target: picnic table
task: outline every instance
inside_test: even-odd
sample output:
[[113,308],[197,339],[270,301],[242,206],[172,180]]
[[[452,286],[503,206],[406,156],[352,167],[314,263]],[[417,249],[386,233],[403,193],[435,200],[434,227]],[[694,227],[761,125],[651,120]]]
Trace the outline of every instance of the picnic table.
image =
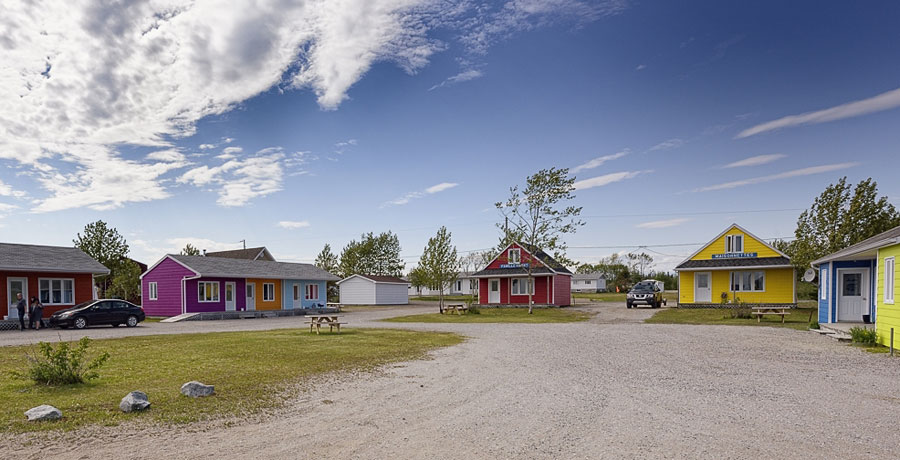
[[307,318],[310,326],[310,332],[312,333],[314,329],[317,335],[319,334],[322,326],[328,326],[330,332],[333,332],[336,327],[338,333],[340,333],[340,326],[345,323],[340,321],[341,316],[332,314],[321,314],[319,315],[306,315],[305,318]]
[[340,312],[342,308],[342,304],[334,302],[327,302],[326,305],[327,308],[334,308],[337,310],[336,311]]
[[752,308],[752,314],[756,316],[759,324],[763,316],[772,315],[777,315],[781,316],[781,322],[784,323],[785,321],[785,315],[789,313],[792,307],[784,306],[756,306]]
[[465,303],[447,303],[444,307],[444,312],[456,312],[457,315],[461,315],[464,312],[468,313],[468,308]]

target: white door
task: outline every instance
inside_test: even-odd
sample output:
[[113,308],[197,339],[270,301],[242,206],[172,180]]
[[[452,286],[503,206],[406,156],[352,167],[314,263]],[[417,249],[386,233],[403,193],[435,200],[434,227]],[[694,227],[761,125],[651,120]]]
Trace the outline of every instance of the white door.
[[225,311],[235,311],[235,282],[225,282]]
[[16,294],[21,293],[26,302],[28,301],[27,296],[28,289],[27,288],[27,278],[11,277],[7,279],[8,305],[8,319],[18,319],[18,312],[16,306],[18,302]]
[[694,275],[695,284],[694,289],[694,302],[696,303],[711,302],[712,298],[711,277],[711,272],[696,272]]
[[255,287],[255,283],[246,283],[246,310],[255,310],[256,304]]
[[862,322],[862,315],[869,314],[868,303],[868,269],[838,269],[838,297],[837,320],[843,321]]
[[302,309],[301,294],[301,284],[293,284],[293,309]]
[[489,282],[488,303],[500,303],[500,279],[490,279]]

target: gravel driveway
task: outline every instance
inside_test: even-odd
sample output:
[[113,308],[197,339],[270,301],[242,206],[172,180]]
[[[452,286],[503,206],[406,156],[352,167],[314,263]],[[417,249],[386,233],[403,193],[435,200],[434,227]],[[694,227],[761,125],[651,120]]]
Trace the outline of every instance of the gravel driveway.
[[653,311],[629,311],[619,304],[593,307],[599,314],[589,322],[566,324],[435,324],[369,323],[374,319],[401,313],[383,309],[347,314],[351,324],[455,331],[470,337],[465,343],[433,352],[433,359],[403,363],[378,373],[319,382],[287,407],[259,420],[240,422],[228,428],[220,425],[132,430],[125,428],[99,428],[89,436],[64,435],[53,442],[21,443],[23,436],[0,437],[0,451],[13,457],[78,459],[97,458],[546,458],[895,458],[900,450],[900,433],[895,424],[900,408],[900,361],[859,351],[811,333],[776,328],[640,324]]

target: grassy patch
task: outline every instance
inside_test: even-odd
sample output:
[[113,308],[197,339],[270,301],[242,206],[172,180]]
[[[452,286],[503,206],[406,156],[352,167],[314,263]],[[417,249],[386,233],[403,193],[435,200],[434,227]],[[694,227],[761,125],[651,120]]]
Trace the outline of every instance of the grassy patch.
[[443,314],[435,313],[404,316],[385,319],[381,321],[393,322],[440,323],[564,323],[588,320],[592,315],[586,312],[574,310],[553,308],[536,308],[530,316],[526,308],[480,308],[480,314]]
[[750,319],[732,318],[729,309],[681,309],[674,308],[661,310],[645,321],[646,323],[667,324],[729,325],[785,327],[800,330],[807,330],[810,322],[809,318],[811,311],[815,317],[814,310],[800,308],[791,310],[785,317],[785,323],[781,324],[781,316],[763,316],[759,323],[755,317]]
[[[126,421],[141,419],[152,422],[184,423],[224,416],[248,415],[280,405],[290,389],[306,378],[331,371],[368,370],[387,363],[420,358],[430,349],[459,343],[462,338],[454,334],[392,330],[352,329],[339,334],[311,335],[306,328],[274,331],[147,336],[93,341],[91,349],[97,352],[109,351],[111,358],[100,371],[100,378],[84,384],[57,387],[39,386],[27,381],[9,378],[9,371],[24,368],[24,355],[32,346],[3,347],[0,358],[0,432],[15,432],[73,428],[88,424],[114,425]],[[118,401],[133,389],[147,392],[152,405],[148,413],[124,414],[118,410]],[[62,410],[65,419],[57,422],[27,423],[23,412],[40,404],[50,404]],[[216,386],[216,396],[192,399],[179,394],[180,386],[191,379]]]

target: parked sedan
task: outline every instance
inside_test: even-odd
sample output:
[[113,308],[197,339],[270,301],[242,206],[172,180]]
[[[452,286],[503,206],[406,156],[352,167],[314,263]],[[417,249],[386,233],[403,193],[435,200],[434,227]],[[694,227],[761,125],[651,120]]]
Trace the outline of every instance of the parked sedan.
[[124,324],[129,327],[134,327],[146,318],[142,308],[126,301],[114,299],[101,299],[84,302],[73,307],[58,311],[51,315],[49,322],[51,326],[63,328],[73,327],[77,329],[82,329],[88,326],[99,325],[111,325],[115,327]]

